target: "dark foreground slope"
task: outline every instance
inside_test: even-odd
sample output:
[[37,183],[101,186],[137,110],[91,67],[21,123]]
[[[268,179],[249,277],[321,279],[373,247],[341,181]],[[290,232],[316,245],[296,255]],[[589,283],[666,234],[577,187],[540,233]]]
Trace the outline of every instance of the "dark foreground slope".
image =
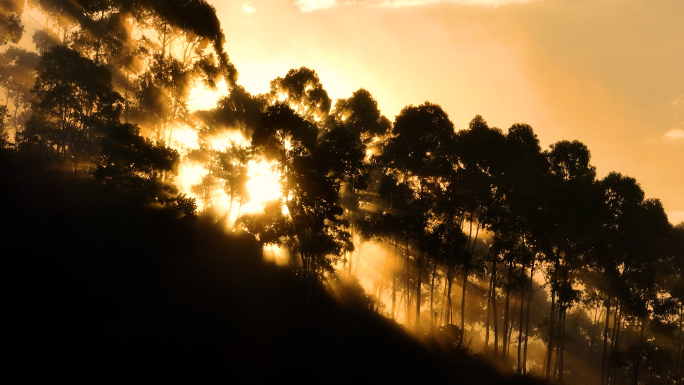
[[309,304],[306,300],[309,284],[291,273],[262,262],[256,243],[248,236],[226,236],[217,227],[202,221],[177,220],[162,210],[141,206],[120,194],[105,191],[93,181],[77,178],[67,173],[5,161],[0,168],[2,208],[2,292],[3,353],[0,371],[4,383],[65,379],[98,383],[116,380],[141,381],[262,383],[287,379],[305,383],[393,381],[431,383],[500,383],[502,378],[482,362],[464,355],[456,358],[425,347],[405,335],[398,326],[370,312],[353,300],[343,304],[331,299],[321,287],[314,284]]

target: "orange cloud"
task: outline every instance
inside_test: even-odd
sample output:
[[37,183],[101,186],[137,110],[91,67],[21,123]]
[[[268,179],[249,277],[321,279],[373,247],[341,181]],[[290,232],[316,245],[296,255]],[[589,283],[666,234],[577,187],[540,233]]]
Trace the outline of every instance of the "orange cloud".
[[673,129],[664,134],[665,138],[670,139],[676,140],[677,139],[684,139],[684,130],[680,129]]
[[249,3],[244,3],[241,8],[242,12],[249,14],[252,14],[256,12],[256,8]]
[[394,8],[399,8],[438,4],[479,5],[499,6],[510,3],[519,3],[532,1],[536,0],[295,0],[295,5],[299,7],[303,12],[309,12],[326,9],[342,5],[364,5]]

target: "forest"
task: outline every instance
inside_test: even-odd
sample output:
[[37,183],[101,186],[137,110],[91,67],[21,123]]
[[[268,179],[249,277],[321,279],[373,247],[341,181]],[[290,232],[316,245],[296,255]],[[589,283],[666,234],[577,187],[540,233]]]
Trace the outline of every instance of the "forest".
[[[9,0],[0,4],[0,167],[4,256],[3,286],[6,353],[0,371],[14,383],[32,379],[204,378],[256,382],[286,378],[362,381],[416,380],[452,383],[683,384],[684,223],[671,225],[659,199],[647,199],[637,180],[615,171],[599,179],[587,146],[577,140],[560,140],[543,149],[531,125],[516,122],[503,131],[476,114],[467,127],[456,127],[438,103],[406,106],[393,121],[382,115],[371,93],[361,88],[348,97],[332,101],[314,69],[301,67],[271,81],[269,92],[253,96],[241,85],[214,7],[204,0]],[[209,108],[192,112],[188,105],[193,89],[214,89],[223,81],[230,91]],[[276,186],[251,186],[258,165],[276,180]],[[21,18],[28,14],[43,24],[29,32]],[[256,189],[277,190],[271,198],[258,202]],[[31,49],[17,44],[31,32]]]

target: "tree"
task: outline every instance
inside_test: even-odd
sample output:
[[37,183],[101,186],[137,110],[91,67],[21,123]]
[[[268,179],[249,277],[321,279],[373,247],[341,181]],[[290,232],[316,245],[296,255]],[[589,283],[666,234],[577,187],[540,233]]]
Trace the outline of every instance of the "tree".
[[7,44],[7,42],[18,43],[24,31],[24,26],[21,21],[21,17],[24,9],[24,0],[8,0],[0,4],[0,46]]
[[315,71],[302,66],[301,68],[289,70],[286,76],[277,78],[271,81],[271,89],[269,95],[270,103],[278,102],[282,102],[288,105],[301,116],[308,120],[317,122],[326,120],[330,111],[331,105],[331,100],[322,85]]
[[[387,133],[391,126],[390,121],[379,112],[377,104],[368,91],[360,89],[347,99],[339,99],[331,116],[326,122],[321,143],[322,151],[328,154],[323,157],[329,162],[329,166],[340,186],[341,194],[340,198],[342,207],[345,211],[345,217],[350,223],[352,240],[354,237],[354,229],[357,222],[361,220],[362,193],[368,188],[371,169],[369,161],[369,154],[372,150],[373,142],[379,142]],[[350,254],[347,263],[347,269],[351,274],[352,268],[352,255]]]
[[8,47],[0,56],[0,87],[4,92],[5,108],[8,114],[7,128],[12,130],[14,135],[22,129],[30,113],[29,109],[31,104],[32,97],[31,93],[36,77],[36,68],[39,62],[39,57],[34,53],[15,47]]
[[[551,192],[545,206],[552,223],[547,223],[546,231],[540,230],[540,239],[547,263],[546,275],[551,293],[551,306],[547,347],[546,376],[550,378],[552,366],[562,381],[564,371],[565,329],[565,322],[567,311],[579,298],[579,293],[573,286],[575,273],[583,264],[582,260],[591,248],[590,241],[597,231],[600,221],[596,214],[600,212],[600,198],[595,185],[595,168],[590,165],[590,153],[587,147],[579,141],[561,141],[551,145],[550,150],[546,153],[551,173],[551,178],[548,186]],[[555,364],[553,360],[553,351],[557,352]]]
[[91,170],[99,151],[98,143],[107,127],[118,123],[122,108],[122,97],[112,89],[110,75],[107,69],[82,56],[74,50],[61,46],[56,46],[41,55],[36,82],[32,91],[35,96],[32,106],[32,116],[26,124],[26,130],[20,134],[19,145],[27,148],[39,146],[58,154],[63,158],[71,162],[74,168],[82,166]]
[[383,169],[385,174],[392,177],[397,187],[402,185],[410,191],[412,196],[407,208],[402,214],[410,224],[405,230],[406,262],[408,267],[409,255],[414,255],[416,264],[416,328],[420,327],[420,313],[423,263],[425,257],[423,253],[411,253],[411,243],[418,244],[420,239],[429,231],[433,223],[430,219],[434,214],[433,208],[436,203],[436,191],[440,189],[451,169],[452,147],[455,137],[454,127],[448,116],[438,105],[427,102],[417,107],[411,106],[405,107],[396,118],[387,140],[382,144],[381,152],[375,159]]
[[353,248],[347,228],[347,222],[341,219],[342,210],[338,202],[339,184],[330,176],[329,163],[325,159],[326,153],[319,148],[317,126],[312,122],[303,118],[287,105],[282,103],[278,103],[266,109],[252,137],[252,145],[257,155],[276,162],[280,174],[283,191],[282,203],[287,208],[289,219],[287,228],[280,228],[284,233],[276,238],[285,240],[293,252],[301,257],[301,272],[304,276],[311,277],[332,273],[334,260],[345,252]]
[[[506,141],[502,131],[497,128],[490,128],[481,116],[477,115],[470,121],[468,129],[459,131],[456,136],[454,144],[454,170],[451,174],[448,186],[448,204],[451,208],[451,214],[458,219],[468,236],[468,241],[466,246],[467,258],[463,259],[462,270],[461,329],[465,329],[465,308],[468,278],[476,264],[475,257],[475,252],[479,234],[494,223],[496,218],[500,199],[499,180],[506,162]],[[488,303],[488,313],[495,304],[492,297],[495,293],[496,275],[496,260],[491,263],[491,276]],[[488,341],[489,327],[487,322],[485,340]]]
[[177,188],[171,183],[172,177],[177,171],[179,155],[176,150],[154,144],[150,140],[140,136],[138,126],[128,123],[110,125],[106,129],[101,148],[101,160],[93,174],[97,180],[101,181],[107,186],[127,193],[140,203],[154,203],[164,207],[179,217],[194,218],[196,207],[195,201],[178,192]]

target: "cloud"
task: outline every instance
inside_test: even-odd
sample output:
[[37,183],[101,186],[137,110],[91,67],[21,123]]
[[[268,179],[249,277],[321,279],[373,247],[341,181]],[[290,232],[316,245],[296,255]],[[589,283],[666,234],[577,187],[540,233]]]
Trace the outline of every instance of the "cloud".
[[256,8],[249,3],[244,3],[241,8],[241,9],[244,13],[251,14],[255,13],[256,12]]
[[684,130],[680,129],[673,129],[669,131],[664,135],[666,139],[676,140],[679,139],[684,139]]
[[296,0],[295,5],[299,7],[301,11],[306,12],[311,12],[316,10],[320,10],[330,8],[337,5],[343,2],[335,0]]
[[684,211],[671,211],[667,213],[669,221],[673,224],[676,225],[680,223],[684,222]]
[[434,4],[450,4],[471,5],[475,6],[480,5],[498,6],[510,3],[517,3],[533,1],[536,0],[295,0],[295,5],[299,7],[302,12],[309,12],[326,9],[342,5],[363,5],[376,6],[390,8],[401,8],[419,6]]

